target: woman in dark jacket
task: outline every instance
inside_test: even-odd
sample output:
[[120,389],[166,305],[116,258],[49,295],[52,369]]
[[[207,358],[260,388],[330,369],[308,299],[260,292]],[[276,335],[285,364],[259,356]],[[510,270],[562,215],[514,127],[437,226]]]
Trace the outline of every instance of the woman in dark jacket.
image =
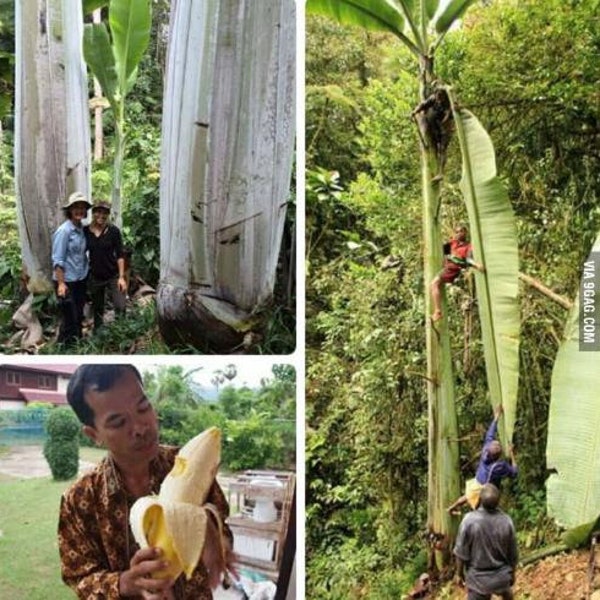
[[110,292],[116,315],[124,315],[125,309],[127,286],[125,278],[125,263],[120,230],[116,226],[109,223],[110,205],[102,200],[92,205],[92,222],[84,228],[89,253],[90,267],[90,276],[88,284],[88,291],[92,301],[94,320],[94,330],[102,327],[106,292]]
[[52,239],[52,254],[53,278],[62,318],[59,330],[58,343],[71,344],[82,336],[83,311],[86,299],[86,280],[89,268],[88,259],[86,253],[86,241],[82,222],[91,206],[84,195],[80,192],[75,192],[69,196],[67,203],[62,207],[67,217],[54,233]]

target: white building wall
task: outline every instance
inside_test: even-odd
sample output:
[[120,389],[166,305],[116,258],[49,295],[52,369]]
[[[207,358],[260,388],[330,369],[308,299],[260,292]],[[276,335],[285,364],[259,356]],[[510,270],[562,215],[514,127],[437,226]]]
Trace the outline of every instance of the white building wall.
[[0,410],[7,410],[24,409],[26,405],[25,401],[13,400],[0,400]]

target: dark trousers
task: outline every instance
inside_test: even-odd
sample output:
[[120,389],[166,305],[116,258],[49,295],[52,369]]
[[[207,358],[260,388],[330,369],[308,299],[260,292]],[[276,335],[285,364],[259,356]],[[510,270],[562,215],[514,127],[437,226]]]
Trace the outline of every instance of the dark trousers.
[[[59,308],[62,318],[59,330],[58,342],[67,345],[74,342],[82,337],[82,326],[85,302],[86,302],[86,280],[72,282],[65,282],[68,290],[67,295],[63,298],[58,298],[58,302]],[[55,291],[57,288],[57,282],[55,282]]]
[[111,296],[113,306],[117,315],[123,315],[125,312],[126,299],[124,294],[118,289],[118,277],[114,277],[108,280],[100,280],[90,276],[88,284],[88,290],[92,303],[95,329],[99,328],[103,323],[103,316],[105,309],[105,302],[106,292],[109,291]]

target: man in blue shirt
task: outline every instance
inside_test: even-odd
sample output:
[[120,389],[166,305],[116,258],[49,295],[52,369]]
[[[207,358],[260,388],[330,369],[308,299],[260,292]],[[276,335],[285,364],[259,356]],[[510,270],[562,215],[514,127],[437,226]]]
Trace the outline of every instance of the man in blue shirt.
[[77,191],[69,196],[67,203],[63,207],[67,218],[53,234],[52,248],[53,279],[62,316],[58,339],[59,343],[69,344],[80,338],[82,334],[83,311],[86,300],[86,283],[89,267],[86,251],[86,243],[82,222],[91,206],[83,194]]
[[499,405],[494,412],[494,418],[486,433],[479,463],[477,469],[475,478],[467,481],[465,493],[447,509],[452,514],[460,514],[458,508],[467,503],[475,510],[479,503],[479,494],[484,484],[490,483],[500,488],[502,479],[507,477],[514,478],[519,474],[512,446],[509,446],[509,456],[510,462],[502,459],[502,447],[499,441],[495,439],[497,432],[497,426],[498,420],[503,410]]

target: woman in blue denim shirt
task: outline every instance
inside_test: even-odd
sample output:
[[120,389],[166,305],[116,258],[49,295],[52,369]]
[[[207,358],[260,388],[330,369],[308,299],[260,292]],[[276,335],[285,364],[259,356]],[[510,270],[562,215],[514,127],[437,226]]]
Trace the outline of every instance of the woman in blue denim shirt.
[[52,247],[53,278],[62,318],[59,331],[58,343],[69,344],[81,338],[82,333],[83,311],[86,300],[86,283],[89,267],[86,251],[86,242],[82,223],[91,205],[81,192],[75,192],[69,196],[67,203],[62,207],[65,212],[67,218],[53,234]]

